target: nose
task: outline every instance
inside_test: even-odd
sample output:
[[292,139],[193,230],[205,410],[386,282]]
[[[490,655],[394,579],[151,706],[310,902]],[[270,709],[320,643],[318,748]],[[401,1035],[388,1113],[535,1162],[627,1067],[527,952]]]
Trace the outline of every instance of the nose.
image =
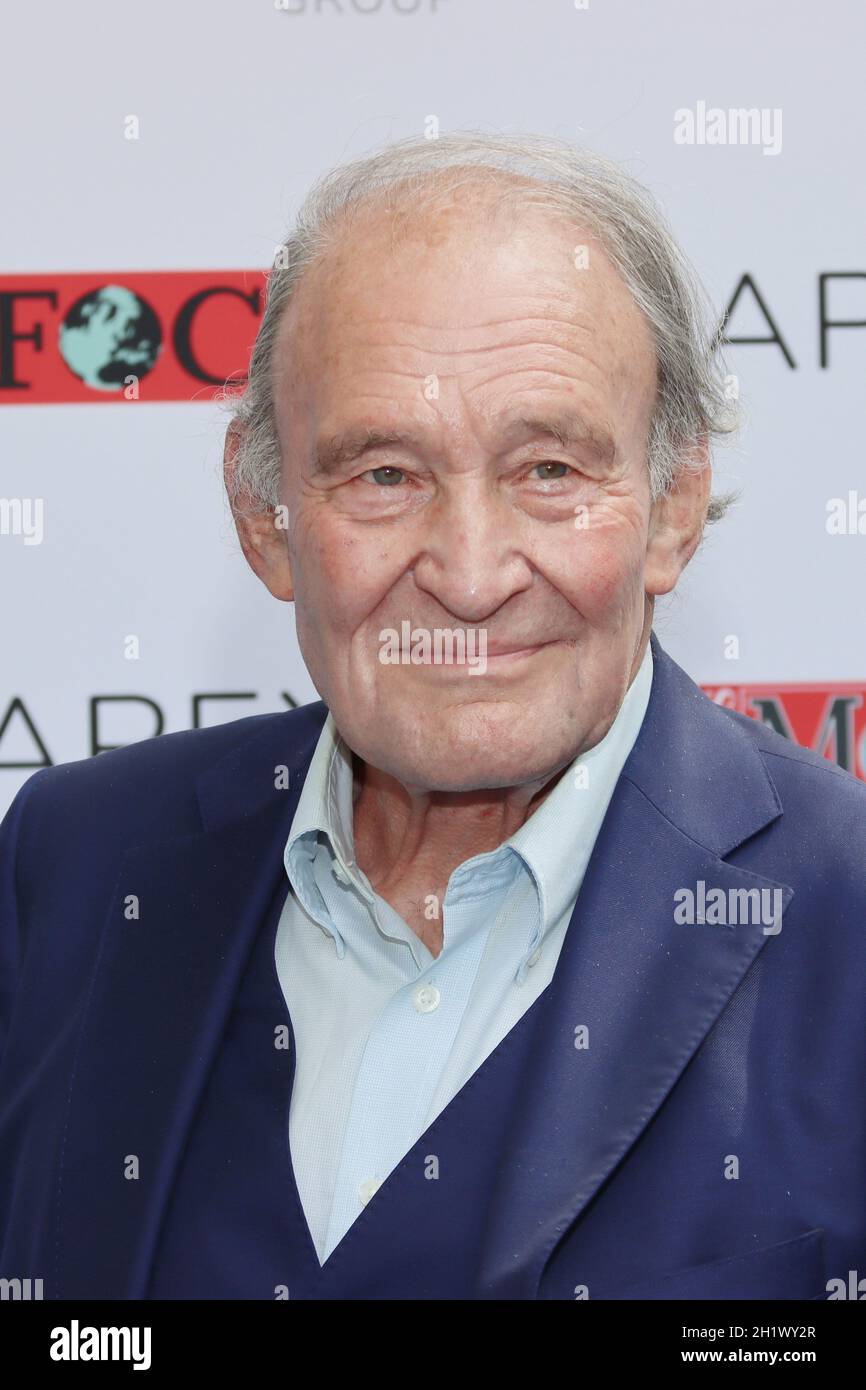
[[477,624],[493,616],[510,598],[532,586],[533,569],[521,545],[523,530],[520,520],[485,478],[466,477],[453,481],[431,509],[425,511],[425,543],[414,565],[415,587],[432,597],[458,621]]

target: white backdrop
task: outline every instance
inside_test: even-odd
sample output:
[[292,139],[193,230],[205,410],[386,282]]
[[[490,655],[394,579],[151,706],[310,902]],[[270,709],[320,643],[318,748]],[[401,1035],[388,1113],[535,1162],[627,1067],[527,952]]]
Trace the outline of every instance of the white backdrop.
[[[720,484],[742,487],[742,503],[712,534],[655,625],[670,653],[701,683],[810,682],[866,686],[863,608],[865,536],[827,533],[828,500],[866,497],[862,442],[866,325],[828,332],[829,366],[820,367],[819,274],[857,271],[827,291],[833,318],[866,321],[863,65],[866,11],[852,0],[657,0],[387,0],[216,0],[152,0],[139,8],[101,2],[43,6],[16,1],[5,9],[0,276],[93,272],[95,284],[122,281],[123,271],[264,269],[310,181],[333,163],[422,130],[431,114],[446,128],[533,131],[571,137],[619,160],[654,190],[721,312],[744,274],[752,276],[797,366],[792,370],[778,345],[740,345],[727,350],[747,408],[747,427],[736,452],[719,458]],[[28,546],[10,521],[0,535],[3,617],[0,723],[19,699],[54,763],[90,753],[90,700],[97,695],[143,694],[162,708],[166,732],[191,726],[194,693],[242,692],[253,698],[205,703],[204,724],[285,707],[284,691],[300,703],[317,697],[296,648],[292,609],[273,600],[249,571],[234,538],[218,478],[225,417],[204,391],[195,402],[13,403],[0,388],[0,499],[44,499],[43,542]],[[781,112],[781,150],[767,155],[759,143],[677,144],[675,112],[700,106]],[[18,705],[0,736],[0,814],[14,793],[43,755]],[[155,731],[150,705],[103,706],[101,742],[126,743]],[[734,337],[767,336],[771,331],[752,294],[745,292],[728,330]],[[139,660],[125,659],[124,638],[139,637]],[[724,641],[739,637],[739,660],[726,659]],[[125,138],[130,114],[139,121],[139,139]],[[18,358],[25,375],[33,356],[23,347]]]

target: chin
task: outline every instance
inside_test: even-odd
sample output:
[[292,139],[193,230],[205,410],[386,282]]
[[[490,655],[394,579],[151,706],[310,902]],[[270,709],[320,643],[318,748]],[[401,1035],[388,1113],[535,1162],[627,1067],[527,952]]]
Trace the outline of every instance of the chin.
[[477,719],[471,727],[450,725],[447,719],[435,730],[422,720],[410,730],[401,730],[394,726],[387,746],[370,753],[367,760],[380,767],[404,784],[422,787],[432,791],[459,792],[515,786],[541,779],[546,780],[572,760],[575,750],[574,730],[561,729],[558,736],[550,727],[539,729],[537,738],[526,726],[526,715],[518,722],[512,710],[506,723],[480,728]]

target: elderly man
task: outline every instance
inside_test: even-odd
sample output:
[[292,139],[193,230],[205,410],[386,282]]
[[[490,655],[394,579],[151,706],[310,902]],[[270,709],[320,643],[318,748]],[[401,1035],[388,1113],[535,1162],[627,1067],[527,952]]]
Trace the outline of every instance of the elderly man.
[[273,596],[295,603],[300,648],[322,700],[301,709],[158,738],[31,777],[12,806],[2,831],[2,1276],[42,1278],[49,1297],[324,1299],[822,1298],[866,1263],[863,868],[866,789],[827,761],[708,701],[651,634],[654,598],[671,591],[725,499],[710,499],[710,442],[732,424],[701,293],[648,194],[610,163],[556,141],[464,135],[405,142],[331,174],[313,190],[275,266],[244,398],[232,404],[225,474],[243,553]]

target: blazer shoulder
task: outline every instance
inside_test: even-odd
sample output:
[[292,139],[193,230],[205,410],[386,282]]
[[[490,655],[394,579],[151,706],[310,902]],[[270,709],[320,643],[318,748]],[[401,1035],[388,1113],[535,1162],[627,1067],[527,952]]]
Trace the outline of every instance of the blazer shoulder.
[[783,781],[790,787],[799,786],[814,795],[845,796],[852,798],[855,803],[860,800],[866,809],[866,784],[837,763],[810,748],[797,744],[760,721],[722,706],[717,706],[721,713],[736,723],[760,753],[775,781]]
[[82,830],[112,833],[120,826],[127,836],[143,833],[151,835],[160,824],[168,834],[194,833],[200,828],[196,789],[200,775],[231,754],[243,756],[244,747],[262,740],[288,753],[323,722],[326,711],[321,700],[280,713],[253,715],[210,727],[163,734],[88,757],[37,770],[20,788],[7,815],[10,820],[26,813],[32,830],[39,827],[68,837]]
[[811,884],[835,885],[849,902],[866,902],[866,858],[862,852],[866,839],[866,783],[824,756],[796,744],[750,717],[727,710],[729,716],[735,719],[755,747],[776,790],[782,813],[778,829],[792,858],[788,874],[803,874]]

